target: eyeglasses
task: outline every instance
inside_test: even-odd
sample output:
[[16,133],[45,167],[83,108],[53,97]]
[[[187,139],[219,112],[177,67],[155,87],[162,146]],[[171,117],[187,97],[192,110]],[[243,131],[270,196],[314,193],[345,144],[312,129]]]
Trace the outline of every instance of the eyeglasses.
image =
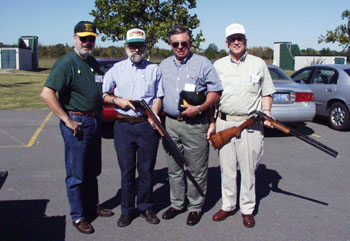
[[245,41],[245,37],[241,36],[237,36],[239,37],[232,37],[228,39],[228,42],[233,43],[237,40],[239,42],[244,42]]
[[141,51],[145,50],[146,46],[145,44],[128,44],[128,48],[131,50],[135,50],[137,49]]
[[87,36],[83,37],[79,37],[80,41],[83,43],[87,42],[87,41],[91,42],[95,42],[96,38],[95,36]]
[[180,44],[183,48],[184,48],[188,47],[188,43],[186,42],[173,42],[172,45],[174,48],[178,48]]

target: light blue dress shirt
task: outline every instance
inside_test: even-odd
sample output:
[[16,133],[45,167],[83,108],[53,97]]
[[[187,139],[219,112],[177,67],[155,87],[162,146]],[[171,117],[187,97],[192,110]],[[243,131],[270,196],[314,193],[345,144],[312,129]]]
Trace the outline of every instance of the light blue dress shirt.
[[167,58],[161,62],[160,67],[162,74],[164,94],[163,105],[164,111],[171,116],[180,116],[180,113],[178,109],[179,99],[180,92],[185,89],[185,84],[195,86],[194,91],[199,92],[203,90],[207,92],[219,91],[223,90],[219,77],[211,62],[206,58],[196,54],[190,53],[188,57],[181,63],[177,63],[175,55]]
[[[114,93],[115,96],[123,98],[129,98],[133,100],[145,100],[148,105],[152,107],[155,98],[163,97],[162,75],[158,66],[151,62],[144,60],[138,65],[134,64],[129,58],[115,64],[104,76],[102,89],[103,93]],[[123,109],[117,106],[116,107],[116,111],[121,114],[131,116],[139,116],[144,115],[144,111],[141,109],[137,109],[134,111],[131,109]]]

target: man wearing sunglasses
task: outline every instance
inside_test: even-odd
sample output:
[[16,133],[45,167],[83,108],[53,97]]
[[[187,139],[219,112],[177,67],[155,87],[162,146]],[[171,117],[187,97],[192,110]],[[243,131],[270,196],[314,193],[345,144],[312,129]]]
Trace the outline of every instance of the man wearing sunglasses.
[[[192,41],[190,31],[178,25],[172,28],[169,37],[169,43],[175,55],[162,61],[160,66],[163,77],[164,97],[163,103],[166,114],[165,126],[167,131],[178,147],[183,153],[189,163],[188,169],[202,190],[206,195],[207,185],[209,144],[208,141],[211,135],[215,132],[214,123],[213,107],[219,99],[222,88],[220,80],[213,66],[209,60],[202,56],[195,54],[190,51]],[[171,206],[161,217],[167,220],[173,218],[185,210],[186,196],[189,202],[187,208],[189,212],[187,220],[187,225],[195,225],[199,222],[201,217],[202,207],[205,201],[205,197],[201,196],[191,181],[185,177],[184,170],[176,162],[170,153],[172,152],[169,146],[164,142],[164,146],[167,156]]]
[[[66,187],[68,199],[71,208],[70,213],[74,226],[82,233],[93,233],[94,229],[90,223],[91,220],[97,216],[106,217],[113,216],[113,212],[98,206],[98,186],[97,177],[101,172],[101,121],[103,104],[102,97],[101,83],[95,82],[95,74],[100,74],[99,66],[96,60],[90,55],[95,45],[95,39],[98,35],[96,31],[96,27],[94,23],[86,21],[81,21],[75,26],[73,38],[75,43],[74,49],[63,56],[55,63],[47,80],[41,92],[41,96],[49,107],[60,120],[60,128],[65,147]],[[58,98],[55,96],[58,91]]]
[[[271,117],[272,94],[276,91],[267,67],[263,60],[247,53],[247,42],[245,28],[240,24],[234,23],[226,28],[226,44],[229,50],[229,55],[218,60],[213,64],[221,80],[224,88],[218,107],[218,117],[216,121],[217,132],[234,126],[238,126],[250,117],[255,111],[262,111]],[[263,143],[264,139],[262,123],[255,123],[242,130],[240,138],[232,138],[231,141],[219,149],[219,154],[221,171],[222,199],[222,208],[213,217],[213,221],[222,221],[236,213],[238,209],[236,201],[237,199],[237,166],[240,166],[241,181],[239,203],[243,219],[244,226],[250,228],[255,226],[255,220],[253,214],[256,202],[255,193],[255,172],[263,153]],[[265,125],[270,126],[267,121]]]
[[[105,74],[103,85],[103,99],[105,103],[110,103],[115,105],[117,119],[114,125],[114,143],[121,172],[121,215],[117,223],[118,227],[125,227],[129,225],[138,214],[149,223],[157,225],[160,221],[156,215],[152,210],[153,204],[152,196],[153,190],[153,185],[152,181],[159,141],[159,135],[154,124],[151,119],[147,119],[143,109],[139,106],[134,105],[134,100],[145,100],[156,115],[161,111],[163,94],[161,73],[157,65],[144,59],[146,52],[146,37],[144,31],[138,28],[127,31],[125,50],[128,59],[117,63]],[[139,175],[138,189],[135,174],[137,169]],[[135,209],[135,196],[137,196],[137,206]]]

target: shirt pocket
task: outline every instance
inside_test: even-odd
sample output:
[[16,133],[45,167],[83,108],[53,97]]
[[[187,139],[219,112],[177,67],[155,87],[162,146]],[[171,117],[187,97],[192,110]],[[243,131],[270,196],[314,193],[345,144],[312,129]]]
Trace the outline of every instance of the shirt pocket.
[[144,93],[145,97],[152,97],[156,96],[156,82],[153,80],[146,80],[145,85],[145,91]]
[[248,81],[246,83],[245,88],[246,88],[248,92],[253,93],[257,93],[259,91],[262,79],[262,78],[263,77],[258,74],[253,74],[248,76]]

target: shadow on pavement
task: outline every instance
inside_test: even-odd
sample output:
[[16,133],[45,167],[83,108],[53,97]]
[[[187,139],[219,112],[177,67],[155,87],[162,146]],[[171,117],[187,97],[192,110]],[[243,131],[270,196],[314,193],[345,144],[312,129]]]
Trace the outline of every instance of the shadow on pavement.
[[8,175],[8,171],[4,171],[6,172],[0,172],[0,189],[1,189]]
[[[295,131],[303,135],[311,135],[315,133],[314,130],[306,126],[306,123],[297,123],[293,125],[289,124],[283,124],[290,129]],[[264,128],[264,133],[265,137],[279,137],[294,136],[292,135],[286,134],[283,132],[275,128],[271,129],[272,128]]]
[[208,170],[208,185],[207,190],[206,201],[203,207],[203,212],[207,212],[212,209],[221,198],[221,174],[220,167],[218,166],[216,167],[210,167]]
[[[162,186],[154,191],[153,196],[155,203],[154,211],[157,213],[161,210],[166,208],[170,206],[170,191],[168,175],[168,169],[166,168],[154,171],[154,183],[155,185],[159,183],[163,184]],[[221,180],[220,167],[210,167],[208,170],[208,183],[206,201],[203,207],[203,212],[207,212],[213,208],[221,197]],[[185,205],[187,205],[187,199]]]
[[283,190],[278,187],[279,182],[282,178],[276,170],[268,169],[267,169],[265,164],[260,164],[257,169],[256,174],[256,206],[253,214],[257,214],[261,200],[269,195],[271,191],[282,194],[303,199],[309,201],[319,204],[327,206],[329,204],[324,202],[307,197],[303,196]]
[[28,200],[0,201],[0,240],[65,240],[65,216],[57,216],[47,217],[45,214],[46,207],[49,200],[45,199],[40,199],[36,200]]

